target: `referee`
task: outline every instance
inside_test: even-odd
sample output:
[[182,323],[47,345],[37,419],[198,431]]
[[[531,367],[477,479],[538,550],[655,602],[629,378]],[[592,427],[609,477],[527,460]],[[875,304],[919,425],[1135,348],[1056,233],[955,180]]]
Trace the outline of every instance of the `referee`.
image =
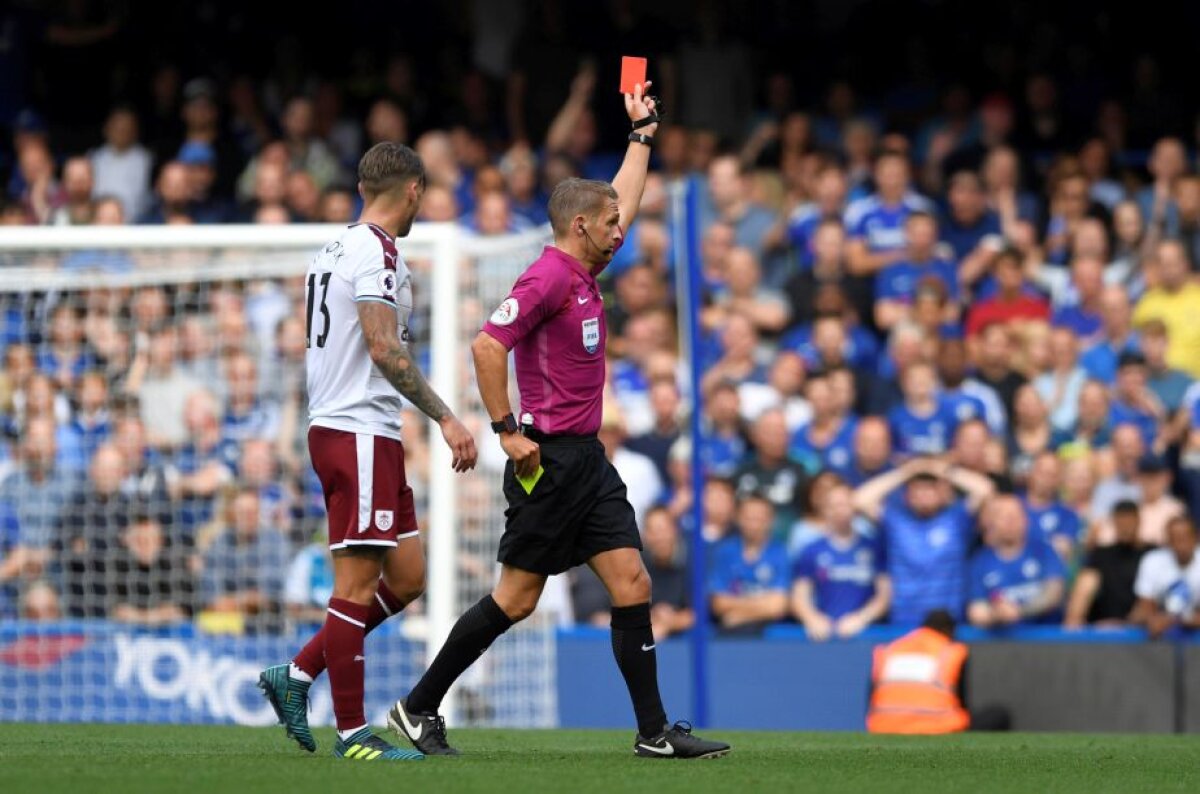
[[[640,557],[641,540],[625,487],[596,436],[601,420],[605,367],[606,324],[597,276],[613,258],[637,212],[645,184],[651,144],[659,120],[654,99],[640,85],[623,99],[633,127],[624,161],[612,183],[568,178],[555,188],[548,205],[555,241],[523,274],[477,336],[472,348],[480,394],[508,458],[502,489],[509,505],[498,554],[502,569],[497,587],[460,617],[428,671],[408,695],[389,710],[389,725],[427,755],[454,755],[437,709],[450,686],[501,634],[535,610],[547,578],[586,561],[604,583],[612,599],[612,648],[632,701],[638,725],[634,754],[648,758],[705,758],[726,755],[730,745],[696,738],[686,723],[668,724],[659,693],[650,612],[651,582]],[[507,385],[509,351],[513,351],[522,406],[519,423],[510,407]]]

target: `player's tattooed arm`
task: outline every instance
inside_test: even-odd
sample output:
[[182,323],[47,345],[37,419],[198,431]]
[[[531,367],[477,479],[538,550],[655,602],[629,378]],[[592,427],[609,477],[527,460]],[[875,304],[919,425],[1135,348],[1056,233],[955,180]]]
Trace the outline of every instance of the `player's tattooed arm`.
[[392,386],[430,419],[439,422],[451,415],[450,410],[429,384],[419,369],[406,346],[402,345],[398,335],[395,309],[389,305],[375,301],[363,301],[358,303],[358,313],[365,340],[372,360]]

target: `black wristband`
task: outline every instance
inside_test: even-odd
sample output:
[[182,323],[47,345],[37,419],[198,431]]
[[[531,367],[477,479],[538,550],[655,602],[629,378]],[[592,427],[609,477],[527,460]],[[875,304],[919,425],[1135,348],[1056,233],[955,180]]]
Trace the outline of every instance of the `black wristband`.
[[654,104],[654,108],[648,116],[632,122],[631,126],[633,130],[637,130],[643,127],[660,122],[664,109],[657,97],[647,96],[647,99],[653,100]]
[[631,132],[628,137],[628,141],[643,144],[647,146],[652,146],[653,136],[643,134],[636,132]]
[[519,429],[515,418],[512,413],[508,413],[498,421],[491,423],[491,428],[496,434],[507,433],[516,433]]

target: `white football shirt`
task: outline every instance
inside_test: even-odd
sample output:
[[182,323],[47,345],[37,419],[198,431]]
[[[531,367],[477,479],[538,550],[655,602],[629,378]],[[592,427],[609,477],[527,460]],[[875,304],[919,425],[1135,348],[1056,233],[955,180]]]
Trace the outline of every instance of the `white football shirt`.
[[396,308],[399,341],[407,346],[409,321],[413,304],[410,272],[397,252],[394,241],[382,228],[366,223],[352,225],[313,256],[306,278],[307,342],[306,361],[310,424],[342,431],[400,439],[402,398],[371,360],[359,321],[358,302],[376,301]]
[[1195,554],[1187,568],[1181,567],[1174,553],[1168,548],[1160,548],[1148,552],[1140,562],[1134,585],[1135,596],[1154,601],[1168,613],[1185,618],[1190,617],[1200,605],[1200,553]]

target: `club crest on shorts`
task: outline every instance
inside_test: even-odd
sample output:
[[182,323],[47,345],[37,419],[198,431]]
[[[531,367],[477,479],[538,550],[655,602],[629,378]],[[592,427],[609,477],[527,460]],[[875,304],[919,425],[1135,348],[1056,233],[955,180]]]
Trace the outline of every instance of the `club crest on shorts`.
[[589,354],[593,354],[598,350],[600,342],[600,337],[599,318],[591,318],[582,321],[582,340],[585,351]]
[[384,531],[390,530],[393,525],[394,515],[394,511],[390,510],[375,510],[375,524],[378,529]]
[[490,322],[495,325],[500,326],[507,326],[516,320],[519,312],[519,307],[518,302],[515,298],[509,297],[504,300],[495,310],[490,317]]

